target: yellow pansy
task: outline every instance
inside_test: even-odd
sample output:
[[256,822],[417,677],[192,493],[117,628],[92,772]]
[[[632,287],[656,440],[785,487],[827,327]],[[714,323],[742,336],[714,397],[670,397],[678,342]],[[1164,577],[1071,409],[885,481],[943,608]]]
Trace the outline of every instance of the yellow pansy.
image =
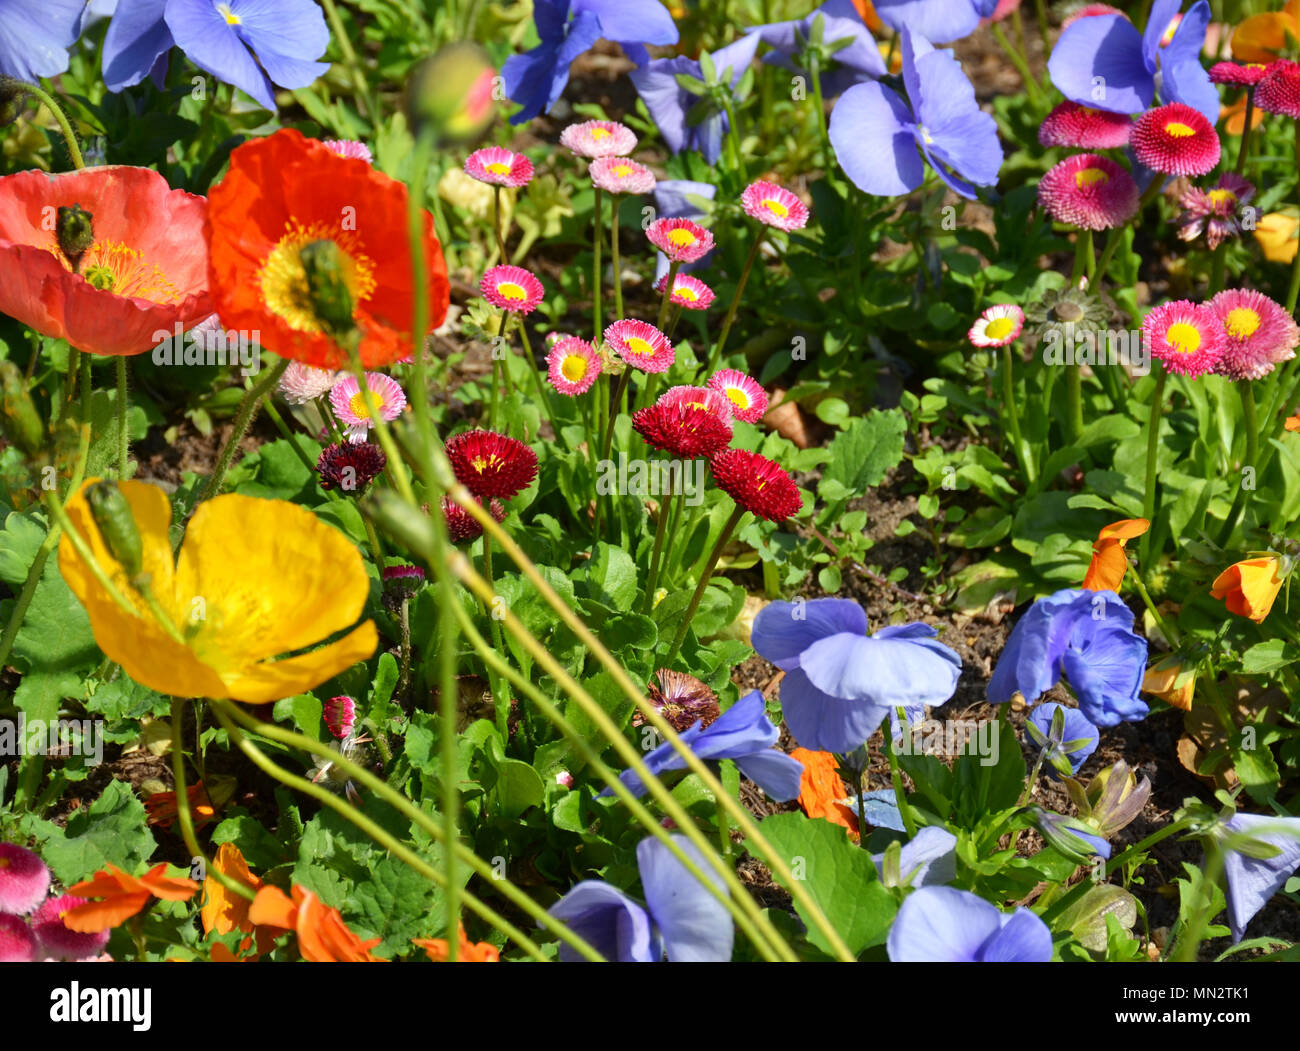
[[141,536],[141,570],[159,607],[184,639],[179,642],[157,619],[121,564],[109,552],[85,496],[97,479],[89,479],[65,507],[69,518],[89,546],[94,558],[136,613],[125,611],[65,536],[59,544],[59,568],[67,584],[86,608],[99,648],[139,683],[165,694],[265,703],[304,692],[373,655],[379,640],[373,621],[367,621],[338,640],[311,652],[275,659],[305,649],[357,623],[370,589],[360,552],[344,535],[305,509],[287,502],[227,494],[203,503],[191,519],[175,564],[168,537],[172,511],[166,493],[142,481],[119,483]]

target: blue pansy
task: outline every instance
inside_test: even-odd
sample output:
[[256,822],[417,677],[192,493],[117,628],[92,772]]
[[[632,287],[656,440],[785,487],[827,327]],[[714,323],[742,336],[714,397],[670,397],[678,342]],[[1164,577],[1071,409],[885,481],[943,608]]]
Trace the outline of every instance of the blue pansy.
[[[700,721],[680,735],[681,739],[700,760],[732,759],[742,773],[776,801],[786,801],[799,796],[803,765],[785,753],[773,748],[779,737],[779,731],[766,716],[764,700],[760,691],[751,691],[706,728],[701,729]],[[657,776],[664,772],[685,768],[685,759],[668,741],[646,754],[644,761],[651,773]],[[648,790],[634,771],[626,770],[619,779],[638,797]],[[612,790],[607,787],[600,795],[610,795]]]
[[[1099,741],[1099,732],[1080,710],[1053,703],[1046,703],[1035,708],[1028,715],[1027,732],[1036,746],[1046,752],[1044,759],[1055,777],[1057,770],[1054,760],[1068,761],[1072,773],[1076,773],[1097,748]],[[1060,733],[1053,733],[1052,724],[1058,713],[1062,713],[1062,727]],[[1029,728],[1034,727],[1039,733],[1035,735]]]
[[[686,56],[652,61],[631,73],[630,78],[673,154],[695,148],[710,165],[715,164],[720,156],[723,137],[729,129],[726,113],[713,111],[697,124],[691,124],[688,115],[701,99],[682,88],[675,78],[682,73],[698,80],[705,79],[701,63]],[[735,90],[755,56],[759,42],[758,34],[748,34],[710,54],[717,76]]]
[[[1290,875],[1300,867],[1300,818],[1237,813],[1223,825],[1224,830],[1267,845],[1264,850],[1252,849],[1248,851],[1225,846],[1224,863],[1228,916],[1234,943],[1241,940],[1251,919],[1286,882]],[[1269,852],[1270,857],[1251,856]]]
[[901,846],[896,884],[886,866],[886,852],[871,855],[881,879],[888,885],[917,887],[947,884],[956,876],[956,837],[945,829],[937,827],[925,827],[918,830],[914,838]]
[[161,83],[166,71],[168,54],[175,42],[165,20],[166,0],[121,0],[114,12],[105,37],[101,69],[109,91],[119,92],[142,81],[147,76],[153,75],[155,83]]
[[861,190],[879,196],[897,196],[915,189],[923,182],[926,161],[959,196],[975,198],[974,186],[995,184],[1003,157],[995,120],[980,110],[973,87],[950,51],[937,50],[905,29],[902,34],[903,79],[908,101],[879,82],[862,83],[847,90],[832,111],[829,129],[830,139],[842,169]]
[[1094,726],[1107,727],[1144,718],[1150,710],[1139,694],[1147,659],[1147,641],[1132,630],[1135,616],[1115,592],[1067,589],[1037,601],[1015,627],[989,681],[987,695],[990,703],[1002,704],[1018,691],[1031,703],[1064,677],[1078,699],[1083,714]]
[[874,7],[882,22],[899,32],[905,29],[936,43],[948,43],[965,37],[977,28],[981,17],[991,14],[997,0],[876,0]]
[[846,39],[853,42],[833,53],[834,68],[821,74],[821,84],[824,97],[831,98],[839,95],[856,83],[886,75],[886,69],[876,41],[858,13],[852,0],[829,0],[804,19],[780,22],[757,27],[751,31],[772,48],[771,52],[763,56],[763,61],[796,71],[802,71],[797,62],[799,53],[812,36],[815,21],[820,16],[823,21],[823,45],[829,45]]
[[639,66],[648,61],[645,44],[665,45],[678,42],[678,31],[670,13],[658,0],[534,0],[534,19],[540,41],[537,47],[526,53],[509,57],[501,71],[508,98],[524,107],[510,119],[513,124],[523,123],[550,109],[560,97],[567,83],[572,62],[602,38],[619,43]]
[[67,70],[69,61],[69,50],[80,34],[86,0],[0,0],[0,73],[28,82],[55,76]]
[[[638,867],[646,900],[644,907],[620,890],[603,881],[589,880],[578,883],[547,912],[586,940],[609,961],[618,962],[660,962],[666,954],[669,962],[727,962],[731,959],[734,936],[733,920],[724,905],[686,869],[665,844],[649,837],[637,846]],[[698,849],[683,836],[672,836],[675,843],[707,874],[710,868]],[[572,962],[582,958],[564,942],[559,947],[560,960]]]
[[887,948],[890,959],[895,962],[1049,962],[1052,954],[1051,932],[1040,918],[1023,907],[1006,914],[974,893],[949,887],[927,886],[912,892],[902,904],[887,939]]
[[960,656],[937,640],[935,629],[922,623],[888,626],[869,636],[866,614],[856,602],[828,598],[796,603],[770,602],[755,618],[751,641],[758,653],[787,673],[780,688],[784,720],[802,747],[845,755],[868,740],[889,713],[900,706],[908,710],[909,719],[920,718],[924,705],[939,706],[954,694],[961,667]]
[[1198,109],[1213,125],[1219,118],[1220,98],[1199,58],[1210,19],[1209,0],[1198,0],[1184,15],[1168,43],[1161,45],[1166,32],[1179,10],[1183,0],[1156,0],[1143,35],[1122,14],[1098,15],[1080,19],[1063,32],[1050,57],[1048,67],[1052,82],[1067,98],[1082,105],[1119,113],[1138,113],[1151,107],[1158,90],[1161,102],[1180,102]]

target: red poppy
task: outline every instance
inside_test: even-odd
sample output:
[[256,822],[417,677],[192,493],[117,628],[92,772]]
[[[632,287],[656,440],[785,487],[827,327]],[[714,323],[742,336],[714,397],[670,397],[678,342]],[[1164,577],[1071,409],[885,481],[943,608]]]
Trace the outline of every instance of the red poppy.
[[[360,356],[365,368],[383,367],[411,354],[414,295],[407,221],[407,188],[358,159],[345,157],[289,128],[235,149],[226,178],[212,189],[206,231],[211,257],[211,280],[217,312],[226,328],[258,333],[262,346],[276,354],[320,368],[340,368],[347,364],[347,355],[328,334],[312,303],[301,250],[315,242],[332,242],[340,252],[343,283],[350,294],[352,316],[361,335]],[[428,296],[432,326],[443,322],[450,299],[446,265],[428,213],[422,215],[428,282],[421,294]]]
[[[6,276],[0,283],[0,311],[46,336],[65,339],[78,350],[105,355],[134,355],[148,350],[173,334],[178,323],[184,332],[213,313],[208,291],[208,252],[202,235],[206,200],[173,188],[154,170],[127,166],[103,166],[54,175],[34,170],[0,178],[0,267]],[[60,248],[56,231],[58,208],[78,205],[92,217],[94,240],[75,268]]]

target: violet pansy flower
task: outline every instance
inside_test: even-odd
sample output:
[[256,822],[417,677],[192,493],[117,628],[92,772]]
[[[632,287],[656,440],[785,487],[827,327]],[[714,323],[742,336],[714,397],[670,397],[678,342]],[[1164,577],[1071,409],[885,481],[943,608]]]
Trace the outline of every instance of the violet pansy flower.
[[[1225,846],[1224,865],[1228,916],[1234,943],[1240,942],[1251,919],[1286,882],[1290,875],[1300,867],[1300,817],[1283,817],[1238,813],[1222,825],[1224,830],[1251,838],[1267,845],[1272,851],[1235,849]],[[1268,857],[1254,856],[1270,852]]]
[[69,61],[69,50],[80,34],[85,6],[84,0],[5,0],[0,5],[0,73],[27,82],[39,81],[43,77],[53,77],[67,70]]
[[825,98],[836,97],[860,81],[886,76],[886,68],[875,39],[859,14],[852,0],[828,0],[804,19],[773,23],[750,30],[773,49],[763,56],[763,62],[805,73],[798,64],[798,56],[813,35],[816,19],[822,19],[822,45],[828,47],[846,39],[851,42],[835,51],[833,57],[834,68],[821,72],[822,93]]
[[912,892],[902,904],[887,939],[888,955],[893,962],[1049,962],[1052,954],[1052,936],[1045,923],[1025,907],[1006,914],[973,893],[949,887],[927,886]]

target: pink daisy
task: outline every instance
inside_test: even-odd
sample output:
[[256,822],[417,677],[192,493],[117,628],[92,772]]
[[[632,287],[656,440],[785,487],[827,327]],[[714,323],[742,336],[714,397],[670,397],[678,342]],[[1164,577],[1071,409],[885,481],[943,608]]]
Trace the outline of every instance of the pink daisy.
[[[669,300],[685,309],[698,310],[706,310],[712,303],[716,295],[706,284],[693,276],[679,273],[674,278],[673,290]],[[664,274],[655,285],[655,289],[661,296],[666,288],[668,275]]]
[[75,932],[66,927],[63,920],[64,914],[74,908],[88,903],[87,899],[67,894],[47,900],[32,917],[33,931],[45,956],[63,960],[84,960],[100,955],[109,940],[111,929],[88,933]]
[[279,387],[281,394],[289,404],[301,405],[327,394],[339,380],[340,372],[333,370],[320,369],[292,360],[281,377]]
[[1194,304],[1188,301],[1172,301],[1150,310],[1143,322],[1143,341],[1151,355],[1162,362],[1170,372],[1195,377],[1214,370],[1224,351],[1226,336],[1215,311],[1207,304]]
[[576,155],[588,158],[598,158],[630,155],[637,146],[637,137],[631,129],[619,122],[592,120],[566,127],[560,135],[560,143]]
[[624,157],[603,157],[592,161],[589,170],[594,185],[601,189],[614,194],[648,194],[654,190],[656,183],[655,175],[645,166]]
[[602,370],[601,359],[595,348],[587,341],[575,336],[568,336],[558,341],[551,349],[546,357],[549,380],[556,390],[565,395],[575,396],[585,393],[595,382]]
[[342,140],[333,139],[322,141],[324,145],[338,155],[349,158],[363,160],[369,164],[373,164],[373,155],[368,146],[361,142],[353,140]]
[[805,227],[809,218],[809,210],[793,193],[770,182],[756,181],[746,188],[741,197],[742,207],[749,216],[767,225],[787,232]]
[[323,706],[322,718],[330,732],[336,739],[343,740],[351,734],[356,724],[356,701],[351,697],[344,694],[328,699]]
[[35,958],[38,946],[37,939],[27,924],[21,917],[0,912],[0,963],[32,962]]
[[731,411],[737,419],[750,423],[757,423],[766,411],[768,404],[768,394],[757,381],[743,372],[733,369],[723,369],[713,374],[707,382],[707,387],[724,395],[731,404]]
[[1209,70],[1210,79],[1214,84],[1250,87],[1256,86],[1268,71],[1269,66],[1257,63],[1241,64],[1223,60],[1211,66]]
[[1130,139],[1135,158],[1146,167],[1163,174],[1193,176],[1206,174],[1218,164],[1221,152],[1220,140],[1212,124],[1198,110],[1182,103],[1170,103],[1142,113],[1134,123]]
[[538,306],[544,297],[544,289],[540,281],[529,271],[513,265],[499,265],[487,270],[480,283],[482,294],[493,306],[513,313],[528,314]]
[[1266,73],[1259,82],[1255,95],[1255,103],[1262,111],[1300,119],[1300,62],[1281,60],[1269,65]]
[[1012,304],[1000,304],[988,307],[976,321],[968,333],[968,339],[975,347],[1000,347],[1011,343],[1018,338],[1022,330],[1025,318],[1023,311],[1020,307]]
[[1208,304],[1222,324],[1225,340],[1223,354],[1215,370],[1233,379],[1258,380],[1271,373],[1276,365],[1295,357],[1295,350],[1300,341],[1300,329],[1282,306],[1260,292],[1253,290],[1232,289],[1220,292]]
[[466,173],[478,181],[494,185],[515,188],[525,186],[531,181],[534,171],[532,162],[525,156],[499,147],[488,147],[476,151],[467,158],[464,166]]
[[670,260],[682,263],[695,263],[714,248],[714,239],[710,232],[692,221],[681,218],[660,218],[651,223],[646,232],[649,241],[666,254]]
[[1216,249],[1226,238],[1240,236],[1241,230],[1237,217],[1238,208],[1252,199],[1255,193],[1255,186],[1236,173],[1224,173],[1212,189],[1189,188],[1179,200],[1184,212],[1179,223],[1178,236],[1185,241],[1193,240],[1204,232],[1210,249]]
[[[350,441],[357,442],[364,441],[374,422],[370,416],[365,399],[355,376],[345,375],[330,391],[330,402],[339,421],[345,427]],[[406,407],[406,398],[399,384],[389,376],[381,373],[366,373],[365,378],[377,409],[384,420],[390,422],[397,418]]]
[[1098,231],[1123,225],[1137,212],[1140,196],[1136,182],[1126,170],[1108,158],[1091,153],[1073,155],[1058,163],[1043,176],[1038,185],[1038,201],[1055,220],[1081,228]]
[[668,371],[675,359],[675,352],[667,337],[656,327],[643,321],[627,319],[615,322],[605,330],[604,340],[628,365],[647,373],[662,373]]
[[1072,101],[1065,101],[1055,107],[1040,126],[1038,136],[1040,144],[1046,147],[1065,147],[1089,149],[1120,148],[1128,143],[1132,126],[1131,116],[1084,107]]
[[31,851],[12,843],[0,843],[0,912],[24,915],[35,909],[45,896],[50,884],[50,872],[39,856]]
[[658,400],[656,404],[678,409],[708,412],[718,417],[730,430],[732,418],[736,415],[735,407],[726,394],[711,387],[698,387],[687,385],[679,385],[668,389]]

